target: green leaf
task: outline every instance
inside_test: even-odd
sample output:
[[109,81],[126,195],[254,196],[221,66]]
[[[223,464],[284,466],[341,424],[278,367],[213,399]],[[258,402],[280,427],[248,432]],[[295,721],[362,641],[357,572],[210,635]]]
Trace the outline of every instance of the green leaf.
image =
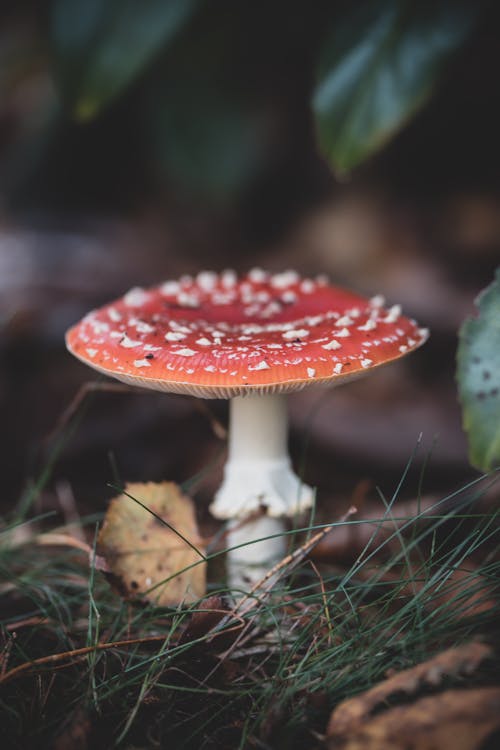
[[329,37],[320,56],[320,74],[313,96],[313,105],[320,148],[338,174],[347,172],[380,149],[430,97],[448,60],[467,37],[472,28],[480,4],[456,0],[436,0],[432,3],[412,0],[370,0],[361,4],[357,3],[342,17]]
[[496,279],[488,288],[483,291],[476,301],[479,308],[479,316],[465,320],[460,331],[460,339],[457,357],[457,376],[460,398],[463,410],[463,425],[468,437],[471,463],[481,470],[487,471],[500,466],[500,267],[496,273]]
[[266,104],[247,71],[247,60],[240,62],[231,49],[240,47],[249,31],[246,25],[243,29],[240,15],[231,4],[216,4],[202,9],[186,33],[170,50],[168,64],[158,68],[156,76],[150,78],[144,88],[142,103],[149,152],[155,173],[176,191],[221,207],[229,201],[238,200],[242,190],[253,180],[269,157],[269,132],[272,127]]
[[58,77],[64,95],[77,119],[85,120],[93,118],[110,102],[123,93],[188,20],[199,0],[55,0],[52,7],[51,28]]
[[203,96],[193,83],[189,91],[199,93],[191,98],[181,93],[177,97],[171,92],[166,96],[162,106],[157,108],[151,142],[155,155],[156,169],[183,189],[191,193],[220,202],[237,193],[254,175],[261,165],[264,155],[262,127],[258,112],[249,112],[236,101],[223,98],[219,92],[213,92],[210,98]]

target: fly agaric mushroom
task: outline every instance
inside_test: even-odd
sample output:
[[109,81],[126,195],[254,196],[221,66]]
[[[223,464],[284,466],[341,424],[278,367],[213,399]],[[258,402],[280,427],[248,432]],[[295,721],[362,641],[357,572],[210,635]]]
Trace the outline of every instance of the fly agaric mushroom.
[[134,288],[117,301],[91,312],[67,333],[68,350],[94,369],[132,385],[205,398],[230,399],[229,453],[222,483],[210,508],[215,517],[229,520],[229,547],[228,560],[229,580],[235,587],[257,579],[286,551],[284,518],[296,515],[311,506],[314,492],[293,473],[287,449],[287,419],[285,394],[315,384],[339,385],[409,353],[425,341],[429,332],[402,315],[398,304],[386,310],[381,296],[368,299],[329,284],[325,278],[307,279],[292,271],[273,274],[255,268],[241,279],[232,271],[199,273],[196,278],[186,276],[150,289]]

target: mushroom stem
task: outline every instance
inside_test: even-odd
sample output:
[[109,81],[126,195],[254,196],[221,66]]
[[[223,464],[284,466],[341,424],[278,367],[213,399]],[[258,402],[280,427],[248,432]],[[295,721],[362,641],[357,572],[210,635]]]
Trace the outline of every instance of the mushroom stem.
[[233,591],[247,591],[252,585],[261,580],[275,564],[285,556],[287,549],[287,541],[285,524],[283,518],[274,518],[264,514],[244,519],[235,519],[229,522],[226,545],[228,549],[226,563],[228,584]]
[[229,454],[224,470],[224,479],[211,506],[211,511],[215,517],[225,519],[240,518],[266,507],[269,517],[291,516],[311,506],[313,493],[293,472],[287,450],[287,423],[286,396],[277,394],[267,394],[232,398],[230,403]]
[[[245,587],[249,581],[257,581],[279,559],[286,553],[286,537],[280,536],[253,544],[252,542],[274,534],[283,534],[286,528],[284,517],[294,515],[311,506],[314,492],[293,473],[287,450],[287,422],[286,395],[267,394],[233,398],[230,404],[229,455],[224,470],[224,480],[211,506],[212,514],[218,518],[231,519],[228,537],[228,572],[230,585]],[[260,510],[261,516],[248,518]],[[246,545],[237,549],[230,549],[241,544]]]
[[286,396],[277,394],[233,398],[230,403],[229,446],[229,462],[238,462],[288,459],[287,446],[287,430],[288,424]]

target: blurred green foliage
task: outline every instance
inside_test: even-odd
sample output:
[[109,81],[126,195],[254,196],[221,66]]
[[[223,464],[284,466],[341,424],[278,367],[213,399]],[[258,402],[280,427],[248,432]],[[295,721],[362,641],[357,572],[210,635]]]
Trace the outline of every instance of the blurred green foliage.
[[471,463],[481,470],[487,471],[500,467],[500,267],[496,274],[496,280],[479,296],[477,303],[479,310],[478,317],[466,319],[461,329],[458,356],[457,376],[460,398],[462,403],[464,429],[468,435]]
[[[118,171],[131,154],[151,171],[154,191],[168,188],[209,201],[232,200],[247,189],[270,163],[290,156],[317,134],[317,147],[337,174],[345,174],[377,153],[426,104],[458,52],[474,32],[478,18],[489,10],[486,0],[473,3],[462,0],[362,0],[356,3],[340,1],[271,0],[267,3],[237,0],[46,0],[43,22],[37,25],[38,39],[28,38],[25,61],[38,44],[37,61],[45,52],[54,95],[39,105],[48,111],[25,117],[41,124],[34,145],[23,143],[20,154],[30,153],[28,171],[44,159],[50,182],[54,177],[54,152],[62,154],[63,169],[78,172],[80,159],[89,182],[95,181],[95,166],[102,169],[105,158],[108,170]],[[24,12],[27,6],[36,14],[36,0],[26,0],[10,15]],[[296,145],[293,133],[300,116],[303,120]],[[0,55],[6,39],[1,37],[2,12],[0,8]],[[84,151],[86,137],[93,140],[90,153]],[[101,159],[91,170],[86,166],[91,158]],[[32,34],[32,18],[24,24]]]
[[66,99],[76,119],[86,120],[97,116],[103,108],[126,90],[169,43],[190,17],[199,0],[148,0],[141,2],[134,0],[53,0],[51,12],[51,37],[55,58],[57,79],[63,95]]
[[335,24],[322,49],[319,78],[312,98],[320,147],[336,171],[341,174],[349,171],[381,148],[429,98],[437,86],[444,67],[452,56],[468,37],[480,8],[479,3],[466,3],[455,0],[436,0],[432,3],[409,0],[374,0],[370,2],[355,3]]
[[[472,28],[481,4],[451,0],[435,0],[431,3],[412,0],[369,0],[332,12],[333,34],[329,34],[319,50],[320,75],[312,97],[320,147],[334,168],[341,173],[351,169],[382,147],[430,97],[448,60],[464,42]],[[196,184],[198,176],[201,188],[230,191],[252,170],[248,169],[258,155],[258,129],[249,92],[239,92],[236,85],[228,91],[224,67],[232,65],[231,44],[242,5],[234,2],[230,13],[220,14],[221,4],[212,2],[209,13],[225,23],[213,25],[207,16],[203,28],[194,26],[195,33],[187,33],[179,50],[164,66],[157,93],[158,119],[155,136],[160,159],[174,178]],[[151,0],[141,3],[131,0],[54,0],[52,11],[52,37],[62,94],[76,119],[93,119],[115,98],[125,93],[147,67],[153,68],[160,53],[183,28],[200,0]],[[305,12],[315,14],[314,5]]]

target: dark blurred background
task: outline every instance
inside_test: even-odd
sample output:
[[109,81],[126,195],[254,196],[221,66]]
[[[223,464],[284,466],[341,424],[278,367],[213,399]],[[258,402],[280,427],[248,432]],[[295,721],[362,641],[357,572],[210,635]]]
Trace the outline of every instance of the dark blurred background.
[[[403,493],[411,496],[429,450],[423,491],[446,492],[475,474],[468,462],[454,378],[457,331],[480,289],[491,281],[500,248],[500,88],[499,8],[485,2],[441,70],[430,95],[383,144],[346,175],[333,169],[318,146],[312,100],[321,52],[332,30],[349,16],[349,2],[290,0],[225,0],[139,3],[96,0],[3,0],[0,6],[0,449],[3,471],[2,510],[12,509],[33,482],[41,478],[35,498],[36,511],[77,505],[81,513],[103,507],[116,467],[123,480],[186,480],[208,465],[213,467],[194,489],[205,502],[220,479],[222,441],[212,431],[210,417],[193,399],[146,392],[97,392],[85,400],[77,426],[57,444],[57,426],[81,387],[96,377],[64,351],[64,331],[86,312],[137,285],[148,285],[204,269],[295,268],[306,274],[327,273],[333,281],[367,294],[380,292],[432,330],[427,346],[402,362],[343,388],[297,394],[290,398],[293,458],[299,463],[305,455],[304,478],[319,489],[320,508],[335,515],[363,479],[391,494],[422,432],[423,440]],[[226,404],[207,403],[215,418],[226,421]]]

